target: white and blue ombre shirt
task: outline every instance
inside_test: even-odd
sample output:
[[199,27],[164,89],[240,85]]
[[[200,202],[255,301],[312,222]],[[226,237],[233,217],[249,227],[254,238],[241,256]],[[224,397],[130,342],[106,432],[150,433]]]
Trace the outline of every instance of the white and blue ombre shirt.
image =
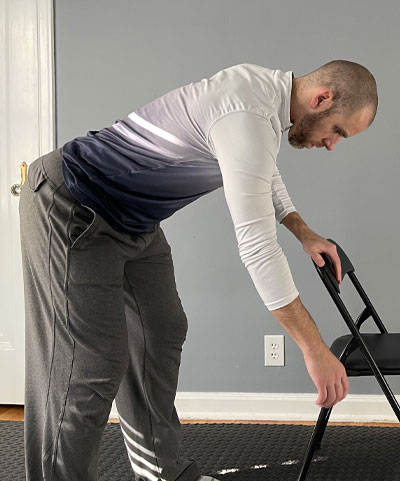
[[283,132],[290,127],[290,108],[292,73],[273,70],[254,64],[239,64],[222,70],[211,76],[168,92],[100,131],[91,131],[66,143],[62,148],[64,180],[74,197],[97,212],[116,230],[131,233],[150,231],[176,211],[215,189],[222,186],[234,225],[240,256],[267,308],[273,310],[287,305],[298,296],[286,257],[277,241],[276,223],[295,210],[278,170],[276,160]]

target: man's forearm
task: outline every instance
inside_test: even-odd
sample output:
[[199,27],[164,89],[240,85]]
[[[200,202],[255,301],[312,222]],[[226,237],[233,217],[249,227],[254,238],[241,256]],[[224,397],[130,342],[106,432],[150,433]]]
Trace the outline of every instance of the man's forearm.
[[306,224],[297,211],[289,213],[287,216],[285,216],[281,222],[284,226],[290,230],[297,238],[301,243],[308,234],[313,233],[313,232]]
[[[293,302],[281,308],[271,311],[274,316],[291,336],[299,346],[305,356],[317,356],[325,349],[329,349],[322,338],[313,319],[302,303],[298,296]],[[320,242],[324,240],[309,228],[297,212],[292,212],[282,219],[281,223],[287,227],[305,247],[306,252],[310,253],[314,258],[314,263],[319,261],[315,258],[316,254],[311,252],[307,245],[310,241],[315,243],[315,238]]]
[[[291,336],[305,355],[316,355],[324,348],[329,349],[324,342],[313,319],[302,303],[298,296],[293,302],[281,308],[271,311],[274,316]],[[306,224],[298,213],[295,211],[290,213],[282,219],[281,223],[291,231],[302,244],[308,239],[315,237],[316,235]]]
[[291,336],[305,355],[317,355],[321,348],[327,348],[320,334],[314,321],[302,303],[298,296],[296,299],[286,306],[271,311],[274,316],[278,321]]

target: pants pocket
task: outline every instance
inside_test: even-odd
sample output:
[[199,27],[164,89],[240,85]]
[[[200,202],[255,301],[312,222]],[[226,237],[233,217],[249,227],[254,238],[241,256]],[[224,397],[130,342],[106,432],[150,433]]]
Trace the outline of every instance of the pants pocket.
[[42,161],[42,157],[39,157],[28,166],[27,179],[27,183],[31,191],[34,192],[38,191],[40,187],[48,178],[43,168]]
[[99,215],[92,209],[84,204],[72,205],[72,207],[68,231],[68,235],[70,243],[70,249],[78,249],[93,233],[99,221]]

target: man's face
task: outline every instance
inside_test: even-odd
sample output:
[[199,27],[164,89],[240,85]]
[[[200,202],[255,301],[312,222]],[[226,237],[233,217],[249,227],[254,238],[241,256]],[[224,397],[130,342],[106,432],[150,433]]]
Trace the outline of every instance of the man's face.
[[328,150],[333,150],[342,137],[347,138],[362,132],[368,127],[370,116],[370,109],[367,107],[349,116],[344,116],[338,113],[331,114],[329,109],[315,113],[306,113],[298,122],[293,124],[289,131],[288,140],[291,146],[297,149],[317,147],[318,148],[324,147]]

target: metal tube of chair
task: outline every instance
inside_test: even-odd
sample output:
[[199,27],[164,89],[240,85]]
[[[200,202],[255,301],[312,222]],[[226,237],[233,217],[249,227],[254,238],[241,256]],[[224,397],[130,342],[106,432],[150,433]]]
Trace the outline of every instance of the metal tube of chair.
[[327,283],[326,285],[335,303],[359,346],[376,378],[387,398],[395,414],[400,422],[400,406],[395,397],[391,389],[372,356],[366,344],[356,326],[351,316],[343,302],[331,285]]
[[325,429],[324,428],[327,412],[331,410],[327,408],[322,408],[319,415],[318,420],[315,426],[304,457],[303,462],[297,481],[305,481],[306,477],[317,443],[321,439],[320,434],[321,429]]
[[349,272],[348,275],[350,279],[363,301],[367,307],[371,310],[371,314],[377,326],[383,334],[388,332],[385,327],[383,323],[375,309],[367,295],[365,291],[362,287],[357,277],[354,272]]
[[[361,325],[371,316],[381,333],[390,335],[357,278],[354,272],[354,268],[350,260],[338,244],[331,239],[327,239],[336,245],[342,266],[342,279],[347,274],[365,305],[365,309],[360,314],[355,322],[341,299],[339,285],[334,273],[333,263],[323,254],[325,265],[321,268],[313,261],[314,266],[351,332],[352,336],[342,350],[339,356],[339,360],[346,366],[346,360],[357,348],[361,351],[399,421],[400,421],[400,406],[377,363],[373,357],[363,336],[360,332]],[[315,450],[319,447],[331,413],[332,408],[328,409],[322,408],[318,420],[311,437],[297,481],[304,481]],[[358,373],[360,374],[371,375],[369,371]],[[385,371],[390,373],[390,369]]]
[[323,436],[328,423],[329,419],[332,409],[332,407],[327,409],[322,407],[321,412],[322,410],[326,411],[325,415],[323,419],[321,428],[318,434],[318,436],[316,442],[315,449],[320,449]]

